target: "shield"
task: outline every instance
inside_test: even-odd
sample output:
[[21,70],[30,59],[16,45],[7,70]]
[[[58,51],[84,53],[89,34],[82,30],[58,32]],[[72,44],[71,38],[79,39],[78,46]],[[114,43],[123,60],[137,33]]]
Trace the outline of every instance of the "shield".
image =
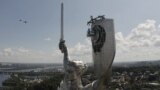
[[94,20],[91,25],[91,29],[90,33],[91,33],[93,34],[89,37],[91,37],[92,47],[93,48],[92,53],[94,65],[95,75],[96,73],[97,77],[101,77],[103,74],[103,77],[106,73],[110,74],[112,72],[109,72],[112,66],[113,61],[115,56],[115,35],[114,28],[113,19],[109,19],[103,18],[102,19]]

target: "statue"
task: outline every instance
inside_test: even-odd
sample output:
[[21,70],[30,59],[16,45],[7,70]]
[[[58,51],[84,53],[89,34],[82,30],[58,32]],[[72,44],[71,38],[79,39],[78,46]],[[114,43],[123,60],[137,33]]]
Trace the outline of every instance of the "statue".
[[59,45],[59,48],[64,55],[63,62],[64,67],[64,71],[65,75],[63,80],[60,84],[60,87],[58,87],[58,90],[105,90],[107,89],[107,85],[111,74],[111,69],[113,61],[115,54],[115,40],[114,35],[113,20],[111,19],[105,19],[105,17],[103,16],[99,16],[96,18],[91,17],[91,19],[88,23],[89,26],[91,23],[91,27],[88,31],[87,37],[91,37],[92,46],[93,50],[92,55],[93,53],[94,68],[97,79],[91,83],[85,86],[82,85],[81,77],[83,73],[87,70],[87,66],[83,62],[79,60],[73,61],[69,60],[67,48],[65,44],[65,42],[63,34],[63,2],[61,5],[61,37]]
[[81,76],[86,69],[86,65],[82,63],[84,62],[80,61],[76,60],[78,61],[70,61],[68,57],[68,53],[67,48],[64,41],[60,41],[59,47],[61,51],[64,55],[63,62],[65,74],[64,78],[63,83],[65,86],[63,90],[82,90],[83,86],[82,87]]

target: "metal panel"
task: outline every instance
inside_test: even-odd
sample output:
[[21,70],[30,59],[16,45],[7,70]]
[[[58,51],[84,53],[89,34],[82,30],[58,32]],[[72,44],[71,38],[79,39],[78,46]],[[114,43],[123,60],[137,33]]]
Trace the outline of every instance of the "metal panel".
[[[98,43],[98,41],[96,42],[93,40],[97,39],[97,36],[100,37],[99,35],[95,35],[98,34],[101,34],[99,33],[94,33],[96,34],[93,36],[91,37],[93,49],[92,54],[93,54],[93,58],[95,70],[95,75],[96,73],[97,77],[99,77],[103,75],[106,75],[104,74],[108,71],[108,74],[110,70],[109,70],[107,70],[111,68],[113,60],[114,60],[115,52],[115,36],[114,27],[113,20],[111,19],[99,19],[101,20],[96,20],[93,24],[92,22],[91,29],[92,30],[93,30],[95,26],[102,26],[100,27],[104,28],[105,32],[105,41],[100,43],[104,44],[99,47],[97,47],[97,48],[101,48],[100,49],[99,51],[94,51],[94,47],[95,49],[94,44],[94,43]],[[101,41],[103,41],[102,39]]]

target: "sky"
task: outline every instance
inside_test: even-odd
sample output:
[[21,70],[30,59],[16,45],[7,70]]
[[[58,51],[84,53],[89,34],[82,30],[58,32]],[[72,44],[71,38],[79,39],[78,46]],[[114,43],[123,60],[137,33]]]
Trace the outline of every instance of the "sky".
[[[90,18],[91,14],[94,18],[99,15],[105,15],[106,18],[110,18],[114,19],[115,32],[116,42],[116,56],[114,62],[133,61],[156,60],[160,60],[160,12],[158,12],[160,8],[159,4],[160,0],[100,0],[0,0],[0,62],[9,62],[32,63],[57,63],[62,62],[63,57],[58,48],[58,45],[60,37],[60,5],[62,1],[64,4],[64,37],[66,41],[67,46],[69,50],[69,54],[71,59],[76,59],[81,60],[85,62],[92,62],[91,50],[91,46],[90,39],[86,35],[88,29],[87,22]],[[26,20],[29,23],[23,23],[20,19],[24,21]]]

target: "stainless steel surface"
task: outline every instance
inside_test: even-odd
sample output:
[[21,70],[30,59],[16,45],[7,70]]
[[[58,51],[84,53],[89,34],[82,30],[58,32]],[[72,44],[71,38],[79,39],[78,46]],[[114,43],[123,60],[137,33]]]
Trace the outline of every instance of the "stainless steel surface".
[[61,38],[60,39],[61,41],[64,40],[63,27],[63,12],[64,10],[63,3],[61,3]]
[[[97,51],[96,53],[93,49],[92,55],[93,53],[93,59],[95,70],[95,74],[96,72],[97,77],[99,77],[105,73],[106,73],[106,71],[110,68],[111,68],[113,60],[114,60],[115,52],[115,38],[114,34],[115,36],[113,20],[111,19],[105,19],[103,20],[97,20],[94,24],[93,23],[91,27],[93,28],[94,27],[97,25],[99,25],[103,27],[105,31],[105,41],[99,52]],[[97,35],[91,37],[92,41],[92,45],[93,44],[96,36]],[[98,32],[97,34],[99,34]],[[93,48],[95,48],[94,46]]]

